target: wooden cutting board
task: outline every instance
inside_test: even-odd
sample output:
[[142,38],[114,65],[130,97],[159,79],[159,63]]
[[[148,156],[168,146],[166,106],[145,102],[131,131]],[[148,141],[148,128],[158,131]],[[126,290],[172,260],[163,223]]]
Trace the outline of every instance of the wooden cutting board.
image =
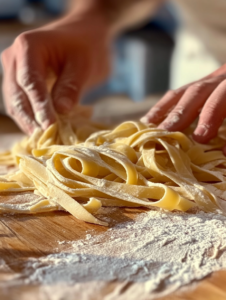
[[[2,258],[6,263],[6,268],[0,267],[0,284],[11,280],[14,275],[24,271],[24,264],[29,258],[34,257],[36,258],[53,253],[58,253],[64,245],[59,245],[58,241],[61,240],[68,242],[86,238],[87,231],[92,230],[93,234],[97,235],[106,231],[106,228],[99,226],[85,223],[64,212],[55,212],[53,213],[45,213],[37,215],[6,215],[0,216],[0,265]],[[226,271],[221,271],[215,273],[203,280],[189,286],[161,299],[162,300],[183,300],[226,300]],[[0,299],[8,300],[27,299],[37,300],[41,299],[39,295],[40,285],[24,285],[20,284],[0,289]],[[22,136],[15,125],[6,117],[0,117],[0,147],[7,147]],[[142,209],[120,209],[112,211],[110,218],[114,224],[125,222],[131,219],[135,219],[141,213],[145,211]],[[109,292],[105,289],[102,289],[98,298],[92,298],[96,300],[100,299]],[[109,283],[109,291],[118,286],[116,281]],[[77,294],[75,299],[80,299]]]

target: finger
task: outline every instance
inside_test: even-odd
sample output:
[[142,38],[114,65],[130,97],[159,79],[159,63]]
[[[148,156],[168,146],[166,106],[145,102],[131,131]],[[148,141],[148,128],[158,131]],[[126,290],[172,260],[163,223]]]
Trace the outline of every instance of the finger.
[[82,93],[85,88],[87,83],[89,70],[88,66],[85,66],[82,61],[73,61],[74,59],[73,57],[65,66],[61,74],[58,79],[54,85],[52,92],[53,105],[58,113],[63,114],[68,114],[73,108],[75,104],[79,102]]
[[180,99],[188,88],[193,85],[201,83],[203,80],[207,80],[213,78],[212,74],[209,75],[197,81],[192,82],[187,84],[176,90],[169,90],[160,100],[157,104],[153,106],[147,114],[142,118],[140,120],[145,123],[154,123],[158,124],[158,123],[162,122],[172,108],[173,107],[178,103]]
[[171,131],[179,130],[183,130],[189,126],[196,118],[199,114],[200,110],[208,98],[223,79],[218,77],[203,81],[197,82],[189,86],[184,94],[179,101],[175,108],[170,112],[168,116],[158,127],[164,129]]
[[146,115],[140,119],[141,122],[146,123],[156,123],[156,124],[162,121],[165,117],[171,108],[176,105],[182,96],[185,91],[186,87],[184,87],[177,90],[171,90],[166,93],[159,101],[156,105],[154,105]]
[[[34,118],[33,112],[29,102],[26,95],[20,88],[16,83],[14,87],[13,88],[13,84],[11,84],[11,93],[8,93],[8,100],[6,96],[6,102],[10,104],[6,105],[6,109],[9,115],[14,119],[17,124],[21,129],[23,131],[27,134],[30,135],[34,132],[35,129],[39,127]],[[11,102],[9,103],[9,97]]]
[[4,75],[3,84],[3,92],[5,105],[7,113],[13,118],[21,129],[25,132],[30,135],[38,126],[34,119],[34,115],[30,104],[25,93],[21,89],[16,82],[15,73],[15,61],[12,61],[10,65],[7,63],[7,69],[3,62]]
[[219,68],[207,76],[207,77],[211,78],[209,77],[224,76],[225,76],[226,70],[226,64],[223,65]]
[[18,43],[18,51],[17,58],[16,62],[17,66],[16,78],[19,85],[25,92],[31,104],[34,114],[35,118],[37,122],[44,130],[51,124],[55,121],[55,114],[47,88],[45,80],[46,76],[46,67],[47,63],[44,59],[44,55],[41,51],[37,52],[29,46],[33,43],[31,42],[29,34],[23,34]]
[[209,140],[217,135],[219,127],[220,127],[223,122],[223,121],[226,116],[226,107],[225,103],[226,87],[226,80],[223,80],[218,86],[211,95],[206,102],[204,106],[200,115],[198,124],[193,134],[193,138],[198,142],[201,143],[205,143],[209,141]]

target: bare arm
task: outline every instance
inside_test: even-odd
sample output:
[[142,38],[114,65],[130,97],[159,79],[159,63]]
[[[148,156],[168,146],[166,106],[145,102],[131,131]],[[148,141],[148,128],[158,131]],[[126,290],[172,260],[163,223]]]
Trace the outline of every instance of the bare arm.
[[110,25],[110,31],[117,34],[128,28],[138,25],[143,22],[150,18],[155,12],[159,5],[165,1],[163,0],[92,0],[82,1],[84,0],[76,1],[72,0],[69,5],[69,9],[75,9],[76,11],[81,10],[85,11],[90,9],[91,7],[95,7],[102,11],[107,21]]

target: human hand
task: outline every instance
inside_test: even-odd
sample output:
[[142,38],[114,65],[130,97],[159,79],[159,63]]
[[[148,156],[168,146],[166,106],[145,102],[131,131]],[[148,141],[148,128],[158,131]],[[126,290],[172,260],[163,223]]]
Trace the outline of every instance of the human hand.
[[[142,122],[159,124],[159,128],[165,129],[170,131],[183,130],[186,128],[199,116],[199,121],[193,135],[194,140],[200,143],[207,143],[209,140],[217,135],[218,130],[226,116],[226,64],[219,69],[207,76],[199,80],[186,85],[176,90],[168,91],[158,103],[150,109],[150,110],[141,120]],[[226,154],[226,147],[223,149]]]
[[[37,126],[45,130],[49,125],[55,121],[55,111],[61,114],[67,114],[79,100],[83,92],[87,89],[99,83],[106,78],[109,70],[109,38],[108,29],[105,21],[100,12],[93,13],[86,15],[74,15],[38,29],[23,33],[17,37],[13,44],[2,53],[2,61],[4,73],[3,84],[3,91],[5,107],[8,113],[27,134],[31,134]],[[55,74],[56,80],[51,92],[48,91],[46,80],[47,80],[49,70]]]

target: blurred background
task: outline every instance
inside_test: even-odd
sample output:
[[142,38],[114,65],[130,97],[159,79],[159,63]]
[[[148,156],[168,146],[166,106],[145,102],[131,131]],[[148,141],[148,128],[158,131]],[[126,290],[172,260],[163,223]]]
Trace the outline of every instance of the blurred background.
[[[105,83],[91,91],[84,97],[83,102],[89,104],[112,95],[121,95],[120,99],[129,98],[137,103],[136,108],[137,109],[142,107],[142,111],[148,109],[151,104],[143,99],[152,98],[152,104],[166,91],[170,88],[176,88],[187,83],[200,78],[216,69],[220,65],[208,52],[200,40],[188,31],[181,25],[180,18],[176,6],[170,2],[165,2],[156,13],[154,17],[143,26],[138,29],[129,31],[122,34],[115,42],[113,46],[113,67],[111,76]],[[38,27],[53,20],[66,12],[70,4],[70,0],[0,0],[0,53],[12,43],[16,36],[24,31]],[[108,107],[108,102],[106,102],[104,108],[105,115]],[[2,79],[2,69],[0,69],[0,82]],[[120,105],[120,101],[114,101],[115,105]],[[2,107],[2,99],[0,99],[0,104]]]

